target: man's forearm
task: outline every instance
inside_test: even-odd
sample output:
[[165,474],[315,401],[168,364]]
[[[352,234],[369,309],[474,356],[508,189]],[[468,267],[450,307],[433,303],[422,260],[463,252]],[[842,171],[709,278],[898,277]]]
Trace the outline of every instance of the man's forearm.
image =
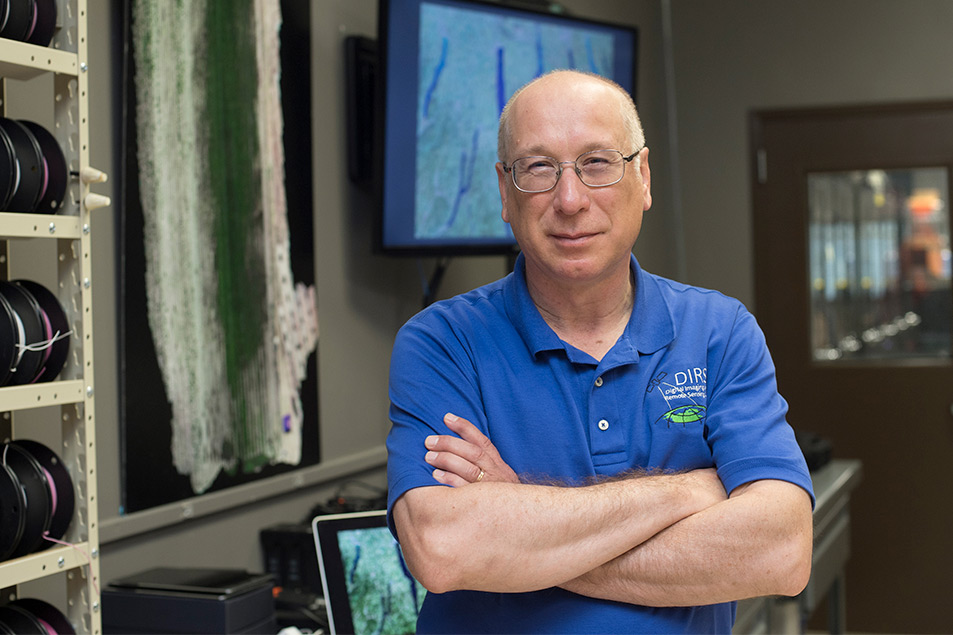
[[428,487],[408,491],[395,505],[394,516],[404,553],[413,574],[430,590],[439,592],[461,589],[507,592],[529,591],[557,585],[618,557],[670,525],[725,498],[713,470],[703,470],[686,474],[642,477],[579,488],[566,488],[506,483],[483,483],[456,488]]
[[650,606],[688,606],[717,603],[764,595],[795,595],[803,589],[809,576],[812,544],[812,522],[809,496],[797,486],[777,481],[758,481],[734,492],[730,499],[683,519],[627,553],[561,586],[568,590],[588,596]]

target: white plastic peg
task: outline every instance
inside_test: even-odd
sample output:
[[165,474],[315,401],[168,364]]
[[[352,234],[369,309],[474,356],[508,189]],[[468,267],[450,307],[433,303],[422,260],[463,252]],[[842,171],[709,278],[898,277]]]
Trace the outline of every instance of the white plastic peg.
[[94,193],[90,193],[85,196],[84,203],[88,211],[89,210],[93,210],[102,207],[111,206],[111,199],[106,196]]
[[87,184],[94,183],[105,183],[108,179],[108,175],[104,172],[90,166],[81,168],[80,173],[80,177],[83,182]]

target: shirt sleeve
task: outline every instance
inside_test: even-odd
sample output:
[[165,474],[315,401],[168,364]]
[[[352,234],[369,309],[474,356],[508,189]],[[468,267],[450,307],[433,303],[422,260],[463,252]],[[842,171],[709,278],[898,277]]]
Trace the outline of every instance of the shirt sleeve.
[[778,392],[775,370],[764,336],[754,317],[739,302],[731,329],[722,338],[714,337],[709,352],[709,376],[708,439],[720,478],[729,492],[744,483],[764,479],[782,480],[796,484],[809,493],[814,504],[813,488],[806,462],[787,421],[788,404]]
[[427,486],[442,486],[432,475],[433,468],[425,461],[425,437],[434,434],[453,435],[443,422],[444,414],[451,412],[467,419],[486,432],[486,421],[472,360],[468,354],[466,341],[439,311],[427,311],[411,320],[398,332],[391,357],[389,387],[391,428],[387,438],[388,520],[392,532],[397,536],[392,517],[393,503],[410,489]]

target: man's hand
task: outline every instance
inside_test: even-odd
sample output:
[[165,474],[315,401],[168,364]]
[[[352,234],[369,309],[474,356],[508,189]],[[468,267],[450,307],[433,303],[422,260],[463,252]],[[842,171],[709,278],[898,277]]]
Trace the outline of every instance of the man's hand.
[[426,438],[425,444],[428,451],[425,457],[426,461],[435,468],[433,475],[438,482],[455,487],[481,482],[493,481],[497,482],[520,483],[518,476],[502,458],[492,442],[467,420],[449,413],[444,416],[444,422],[450,430],[458,434],[460,438],[450,435],[433,435]]

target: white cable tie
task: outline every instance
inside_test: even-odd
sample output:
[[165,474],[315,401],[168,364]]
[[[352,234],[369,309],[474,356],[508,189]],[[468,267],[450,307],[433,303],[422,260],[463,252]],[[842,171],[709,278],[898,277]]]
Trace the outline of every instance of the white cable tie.
[[[72,334],[72,330],[65,333],[56,332],[50,339],[24,345],[20,344],[16,346],[24,351],[37,352],[41,352],[51,347],[57,342],[67,338]],[[22,351],[20,357],[22,358]]]
[[19,337],[16,346],[19,350],[18,354],[11,368],[11,372],[16,372],[18,366],[25,352],[23,343],[21,344],[26,338],[25,328],[19,313],[12,311],[16,324],[17,330]]

